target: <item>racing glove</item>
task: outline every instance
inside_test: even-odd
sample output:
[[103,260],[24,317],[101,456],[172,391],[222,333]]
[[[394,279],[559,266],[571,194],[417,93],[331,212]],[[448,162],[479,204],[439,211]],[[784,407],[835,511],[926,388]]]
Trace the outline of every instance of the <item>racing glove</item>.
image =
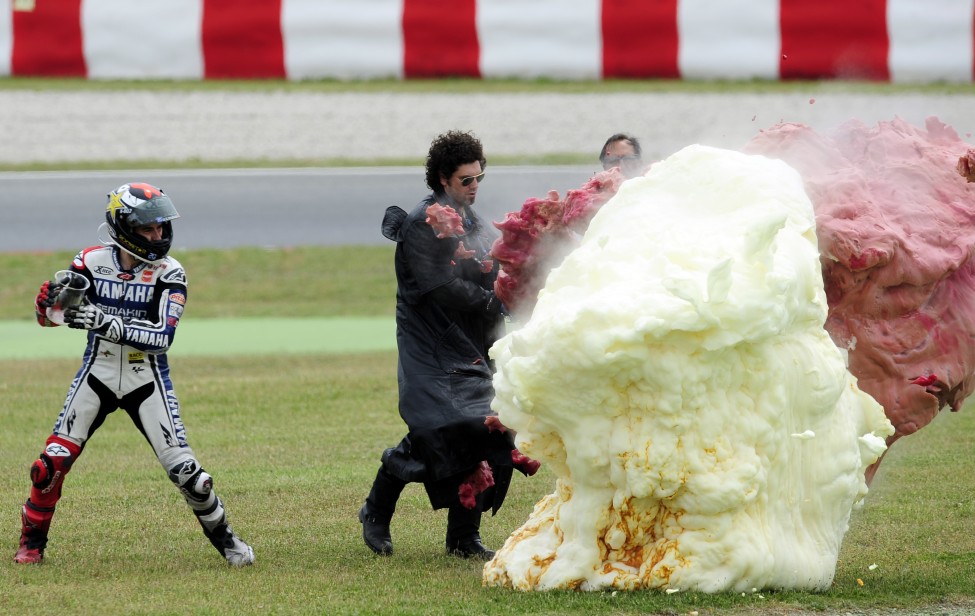
[[43,283],[35,299],[35,315],[39,324],[43,326],[56,325],[47,318],[47,309],[54,305],[63,286],[49,280]]
[[65,323],[71,328],[90,330],[112,342],[117,342],[121,340],[124,328],[120,317],[107,315],[96,305],[86,302],[81,305],[65,309],[64,314]]

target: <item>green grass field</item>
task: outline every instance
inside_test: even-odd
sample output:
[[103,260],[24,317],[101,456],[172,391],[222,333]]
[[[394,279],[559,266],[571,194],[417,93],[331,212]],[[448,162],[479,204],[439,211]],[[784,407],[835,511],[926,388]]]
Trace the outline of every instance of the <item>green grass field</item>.
[[[31,302],[40,282],[66,265],[74,253],[0,254],[0,488],[0,593],[0,614],[49,611],[77,614],[599,614],[700,614],[889,613],[890,608],[948,614],[975,613],[975,478],[975,409],[940,416],[931,426],[895,445],[880,469],[864,507],[853,514],[832,588],[826,593],[760,592],[744,594],[570,592],[522,593],[480,587],[480,565],[443,556],[444,512],[432,512],[420,486],[407,487],[392,527],[397,555],[381,560],[364,548],[355,516],[374,475],[382,449],[397,442],[405,429],[396,412],[396,357],[389,344],[394,287],[391,246],[174,252],[189,271],[191,299],[172,354],[174,378],[192,446],[216,482],[236,530],[256,549],[257,565],[231,571],[203,537],[196,521],[124,413],[110,416],[68,478],[43,566],[26,567],[13,564],[19,529],[19,509],[28,491],[28,470],[49,432],[81,354],[80,332],[33,327]],[[971,95],[972,85],[901,86],[829,82],[719,83],[656,81],[576,82],[451,80],[392,82],[100,82],[79,80],[0,79],[0,89],[128,89],[315,92],[584,92],[641,91],[730,92],[841,91]],[[554,479],[545,467],[535,478],[516,477],[503,510],[481,525],[486,543],[496,547],[527,518],[535,502],[551,491]],[[420,159],[406,161],[276,161],[278,165],[421,164]],[[68,168],[118,169],[121,161],[93,161]],[[524,159],[494,163],[573,163],[578,159]],[[0,165],[0,170],[66,168],[35,165]],[[372,343],[343,347],[339,339],[363,340],[374,335]],[[266,165],[268,161],[235,161],[235,166]],[[149,167],[172,167],[171,161],[151,161]]]
[[[171,353],[172,357],[270,352],[279,353],[329,353],[395,350],[393,311],[395,280],[391,266],[393,246],[385,247],[346,247],[172,251],[188,271],[189,283],[189,308]],[[32,304],[40,283],[71,262],[74,251],[0,255],[0,263],[7,266],[0,295],[0,359],[80,357],[83,333],[62,328],[44,332],[34,324]]]
[[[395,352],[230,354],[177,355],[173,353],[173,374],[193,448],[214,479],[237,531],[256,548],[256,566],[232,571],[202,536],[198,524],[124,413],[109,417],[67,479],[44,564],[32,568],[13,564],[19,529],[19,508],[28,493],[28,467],[46,439],[77,365],[76,358],[0,359],[0,509],[4,541],[0,543],[0,614],[39,610],[69,613],[208,614],[690,614],[794,613],[798,609],[822,612],[928,607],[952,613],[975,609],[975,477],[970,469],[975,440],[975,410],[942,414],[934,424],[895,445],[883,464],[864,507],[854,513],[832,587],[827,593],[759,592],[745,594],[568,592],[524,593],[481,587],[479,565],[443,555],[444,512],[432,512],[420,486],[408,486],[392,526],[397,555],[379,560],[362,543],[356,513],[370,485],[382,449],[397,442],[405,429],[396,412]],[[182,328],[197,319],[276,317],[373,317],[388,323],[394,299],[390,249],[338,247],[276,251],[274,275],[263,267],[269,260],[253,251],[177,251],[190,274],[190,299]],[[0,319],[30,325],[32,299],[39,283],[70,260],[70,253],[1,256]],[[516,477],[503,510],[481,524],[486,543],[496,547],[527,518],[535,502],[553,488],[553,478],[545,467],[535,478]],[[225,274],[246,272],[252,292],[242,299]],[[34,328],[36,338],[80,334]],[[250,320],[239,336],[261,334]]]

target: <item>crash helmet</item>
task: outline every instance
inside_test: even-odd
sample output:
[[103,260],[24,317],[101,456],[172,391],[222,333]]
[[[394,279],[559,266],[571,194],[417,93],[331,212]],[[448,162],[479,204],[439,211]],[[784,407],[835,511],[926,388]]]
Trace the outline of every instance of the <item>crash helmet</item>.
[[[113,243],[126,252],[143,261],[155,262],[164,258],[170,249],[173,237],[172,220],[180,217],[171,200],[162,190],[147,183],[131,183],[120,186],[107,195],[106,219],[109,235]],[[136,228],[158,222],[162,227],[162,236],[160,240],[149,240],[137,233]]]

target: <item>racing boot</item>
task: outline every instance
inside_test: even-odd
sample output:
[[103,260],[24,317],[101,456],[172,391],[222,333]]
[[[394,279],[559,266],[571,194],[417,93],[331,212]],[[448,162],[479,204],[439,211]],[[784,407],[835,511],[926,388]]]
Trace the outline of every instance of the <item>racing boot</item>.
[[213,490],[213,478],[203,468],[191,454],[181,458],[169,468],[169,479],[177,486],[200,523],[206,537],[232,567],[241,567],[253,564],[255,559],[253,549],[236,535],[228,523],[226,511],[222,501]]
[[65,477],[81,452],[81,445],[57,435],[51,435],[46,441],[44,450],[29,468],[31,483],[30,495],[22,508],[22,533],[19,547],[14,559],[16,563],[33,564],[41,563],[48,539],[48,533],[57,503],[61,496],[62,485]]
[[393,554],[393,547],[390,532],[390,522],[400,495],[406,483],[386,471],[380,467],[370,492],[364,504],[357,515],[363,526],[363,538],[366,546],[378,555],[385,556]]
[[15,563],[26,564],[36,564],[41,563],[48,539],[48,532],[54,512],[53,508],[46,510],[35,506],[28,500],[22,508],[22,531],[19,546],[14,558]]
[[43,558],[43,548],[31,543],[28,537],[21,535],[20,544],[14,558],[14,562],[22,564],[38,564],[42,562]]
[[211,531],[204,528],[204,533],[214,546],[225,558],[231,567],[241,567],[252,565],[255,561],[254,551],[251,547],[239,538],[228,524],[225,522],[218,525]]

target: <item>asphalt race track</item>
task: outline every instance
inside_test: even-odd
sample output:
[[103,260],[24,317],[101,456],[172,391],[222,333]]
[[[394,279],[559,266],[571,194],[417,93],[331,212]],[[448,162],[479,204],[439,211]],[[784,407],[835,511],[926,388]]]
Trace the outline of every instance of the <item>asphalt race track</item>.
[[[274,247],[308,245],[375,245],[389,242],[379,232],[385,208],[394,204],[408,210],[427,194],[422,168],[377,167],[371,168],[200,170],[0,173],[0,252],[24,252],[77,249],[87,243],[97,244],[97,228],[103,219],[106,192],[123,183],[140,180],[159,186],[171,196],[182,217],[175,223],[175,245],[180,248]],[[528,197],[544,197],[549,189],[564,191],[580,187],[599,167],[493,167],[489,165],[475,205],[485,220],[500,221],[508,211],[517,211]]]
[[[975,94],[880,90],[867,92],[813,83],[782,92],[735,92],[717,86],[713,92],[465,93],[374,93],[183,91],[112,91],[0,90],[0,108],[15,112],[0,127],[0,163],[15,164],[141,160],[185,161],[270,160],[401,160],[422,157],[434,136],[448,129],[471,130],[482,140],[490,164],[476,206],[484,218],[495,221],[520,208],[525,199],[577,188],[598,169],[597,152],[609,134],[627,130],[641,139],[646,162],[661,159],[693,142],[736,149],[762,130],[783,121],[802,123],[826,132],[851,119],[869,124],[900,118],[922,128],[928,117],[937,117],[970,143],[975,129]],[[383,244],[378,228],[385,207],[394,204],[408,209],[427,193],[420,164],[411,167],[197,170],[190,170],[0,173],[0,252],[75,249],[86,242],[95,242],[106,192],[125,182],[142,180],[158,185],[171,194],[182,217],[176,228],[176,245],[182,248],[351,244]],[[594,163],[572,167],[492,167],[491,156],[540,156],[571,153]]]

